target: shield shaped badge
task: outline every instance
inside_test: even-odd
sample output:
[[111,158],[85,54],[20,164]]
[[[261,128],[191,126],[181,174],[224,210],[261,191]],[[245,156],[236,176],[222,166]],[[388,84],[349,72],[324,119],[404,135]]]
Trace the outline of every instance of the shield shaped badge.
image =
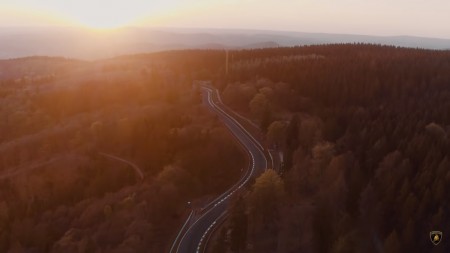
[[435,245],[438,245],[442,240],[443,233],[440,231],[431,231],[430,234],[430,238],[431,242]]

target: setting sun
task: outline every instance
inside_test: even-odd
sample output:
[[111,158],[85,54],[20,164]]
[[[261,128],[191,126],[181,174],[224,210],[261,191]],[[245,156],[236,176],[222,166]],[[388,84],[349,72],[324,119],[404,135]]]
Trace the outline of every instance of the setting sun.
[[74,17],[76,22],[83,26],[94,29],[113,29],[128,25],[132,22],[133,18],[134,17],[131,17],[117,16],[112,13],[111,14],[105,15],[79,15],[79,17]]
[[67,8],[63,6],[59,8],[69,17],[75,22],[87,27],[97,29],[112,29],[124,26],[136,24],[140,18],[152,15],[156,12],[161,10],[161,4],[156,3],[146,4],[133,3],[113,1],[97,1],[88,3],[73,5],[72,8]]
[[[104,0],[92,1],[67,1],[43,0],[38,2],[29,0],[17,0],[13,1],[8,0],[0,5],[0,14],[3,16],[7,14],[8,18],[2,18],[6,21],[23,19],[18,14],[26,11],[29,21],[35,24],[42,23],[47,23],[59,25],[70,25],[81,26],[94,29],[112,29],[132,25],[139,25],[142,20],[148,20],[158,16],[173,13],[180,5],[174,6],[176,2],[170,1],[161,2],[127,1],[108,1]],[[16,13],[14,16],[8,13]],[[29,18],[34,16],[34,19]]]
[[[176,0],[154,1],[130,0],[126,1],[114,0],[70,0],[66,1],[54,0],[0,0],[0,25],[32,25],[80,26],[96,29],[112,29],[127,26],[203,27],[240,29],[279,30],[311,32],[377,35],[400,35],[404,33],[417,36],[450,38],[448,26],[449,21],[448,12],[450,8],[450,2],[443,0],[431,0],[433,4],[421,1],[412,1],[405,9],[405,1],[382,0],[378,1],[342,1],[348,4],[340,4],[341,1],[323,1],[308,0],[280,2],[269,0],[254,1],[220,0]],[[404,17],[399,18],[397,13],[405,13]],[[418,16],[422,22],[416,22]]]
[[141,17],[147,15],[157,8],[159,6],[149,6],[129,5],[115,1],[98,1],[94,3],[73,5],[72,8],[67,8],[63,6],[60,7],[61,11],[74,22],[86,27],[96,29],[112,29],[133,24]]
[[450,201],[446,194],[450,189],[450,0],[125,0],[0,0],[0,252],[158,252],[172,253],[291,252],[376,252],[397,253],[450,252]]

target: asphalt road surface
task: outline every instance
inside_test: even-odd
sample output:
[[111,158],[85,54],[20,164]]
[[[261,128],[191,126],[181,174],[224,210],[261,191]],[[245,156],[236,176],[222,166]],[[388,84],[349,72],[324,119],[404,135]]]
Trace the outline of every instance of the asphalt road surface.
[[250,164],[248,169],[240,180],[228,190],[202,209],[200,217],[196,220],[189,220],[193,217],[190,215],[188,219],[181,229],[171,248],[170,253],[199,253],[204,251],[204,247],[210,232],[212,231],[217,221],[226,211],[230,197],[237,191],[246,186],[249,180],[263,172],[269,164],[264,154],[262,145],[255,139],[232,117],[222,110],[219,104],[214,101],[221,101],[216,91],[208,87],[202,87],[203,97],[203,103],[212,111],[216,113],[221,120],[247,151],[250,158]]

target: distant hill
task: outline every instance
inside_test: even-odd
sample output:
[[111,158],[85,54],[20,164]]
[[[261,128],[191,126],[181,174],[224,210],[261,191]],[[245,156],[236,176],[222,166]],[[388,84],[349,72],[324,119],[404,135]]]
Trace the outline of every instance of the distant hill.
[[25,78],[46,78],[51,77],[57,74],[61,74],[68,71],[70,69],[74,69],[74,67],[82,65],[84,63],[81,61],[71,59],[67,59],[59,57],[27,57],[25,58],[4,60],[0,60],[0,81],[8,79]]
[[276,31],[250,30],[205,29],[143,28],[130,27],[111,32],[96,32],[74,28],[55,27],[47,28],[22,28],[12,27],[8,28],[2,27],[0,31],[0,59],[5,59],[40,55],[47,56],[57,56],[84,59],[96,59],[107,58],[120,55],[178,49],[198,48],[217,49],[241,49],[320,44],[341,43],[368,43],[432,49],[450,49],[450,39],[425,38],[408,36],[393,36],[389,37],[339,34],[308,33]]
[[245,46],[243,47],[249,49],[256,48],[267,48],[280,47],[280,44],[277,43],[272,41],[266,41],[268,42],[264,42],[249,44]]

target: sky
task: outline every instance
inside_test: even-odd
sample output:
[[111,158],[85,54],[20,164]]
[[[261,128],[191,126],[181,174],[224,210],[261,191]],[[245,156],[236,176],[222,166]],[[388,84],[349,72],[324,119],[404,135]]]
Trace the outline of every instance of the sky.
[[43,25],[78,26],[98,29],[105,28],[115,28],[126,26],[172,27],[195,28],[220,28],[274,30],[308,32],[377,35],[406,35],[443,38],[450,38],[450,0],[165,0],[161,1],[149,0],[0,0],[0,26],[39,26]]

